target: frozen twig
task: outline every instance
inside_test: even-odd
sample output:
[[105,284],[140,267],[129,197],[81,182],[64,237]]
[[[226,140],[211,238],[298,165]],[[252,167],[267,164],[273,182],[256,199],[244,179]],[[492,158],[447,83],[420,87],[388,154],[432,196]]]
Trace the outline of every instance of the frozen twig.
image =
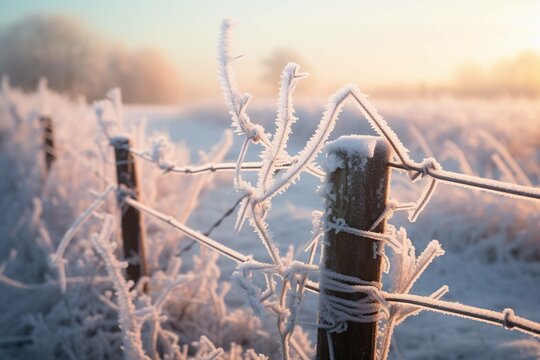
[[63,293],[66,291],[65,270],[65,262],[64,255],[69,244],[81,227],[90,217],[99,206],[105,201],[107,197],[115,188],[114,186],[109,186],[103,193],[99,194],[92,204],[84,211],[83,211],[66,232],[62,239],[55,253],[51,257],[51,262],[57,266],[60,275],[59,282]]
[[128,265],[124,262],[119,262],[114,254],[116,244],[109,241],[109,239],[112,233],[113,217],[106,214],[101,232],[92,236],[92,243],[95,249],[100,255],[105,263],[106,268],[114,286],[117,298],[120,327],[122,331],[123,349],[126,360],[139,359],[149,359],[144,353],[142,348],[141,331],[141,324],[140,320],[136,315],[136,311],[133,302],[132,296],[129,290],[129,285],[122,274],[122,270]]

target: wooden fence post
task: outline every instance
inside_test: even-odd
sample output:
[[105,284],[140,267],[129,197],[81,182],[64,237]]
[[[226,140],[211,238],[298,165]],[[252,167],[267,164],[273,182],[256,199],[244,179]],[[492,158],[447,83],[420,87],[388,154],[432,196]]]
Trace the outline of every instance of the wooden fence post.
[[[327,145],[328,156],[334,161],[335,170],[327,175],[327,180],[330,185],[328,191],[331,195],[326,197],[325,202],[330,220],[340,218],[344,219],[348,227],[368,231],[385,209],[387,200],[387,192],[389,181],[389,171],[387,165],[390,155],[389,147],[383,138],[364,136],[345,136]],[[337,273],[355,277],[368,281],[381,281],[381,256],[374,253],[376,248],[373,240],[344,232],[329,230],[325,235],[321,267]],[[336,360],[372,360],[376,358],[376,348],[377,322],[361,323],[348,321],[346,331],[339,333],[330,333],[333,352]],[[317,347],[317,359],[323,360],[330,359],[327,330],[320,328],[318,332]],[[323,285],[320,291],[347,300],[359,300],[366,296],[362,293],[347,293],[325,290]],[[383,221],[372,231],[384,234],[385,221]],[[320,302],[319,311],[323,307]]]
[[39,117],[41,125],[42,131],[42,139],[44,156],[46,171],[48,173],[56,157],[55,143],[54,138],[54,131],[52,119],[50,116],[43,115]]
[[[120,197],[118,202],[121,206],[121,225],[124,254],[125,258],[130,260],[126,271],[128,280],[132,280],[136,283],[142,276],[147,275],[145,251],[144,230],[140,211],[132,207],[123,205]],[[130,139],[123,137],[117,137],[111,141],[115,151],[116,168],[118,188],[126,193],[124,196],[129,196],[137,200],[139,196],[138,179],[136,165],[133,155],[129,152],[130,144]]]

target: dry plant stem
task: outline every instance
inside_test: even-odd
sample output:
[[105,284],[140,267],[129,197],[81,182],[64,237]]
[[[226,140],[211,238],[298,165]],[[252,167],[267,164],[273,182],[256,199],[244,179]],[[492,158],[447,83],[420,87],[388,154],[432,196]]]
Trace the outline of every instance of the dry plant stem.
[[508,151],[493,135],[488,132],[484,130],[480,130],[475,133],[489,142],[490,142],[500,156],[506,163],[511,170],[519,180],[523,184],[527,186],[533,186],[530,180]]
[[109,186],[103,193],[98,195],[94,202],[86,209],[83,212],[74,222],[66,232],[61,240],[56,252],[51,256],[51,260],[58,269],[59,275],[59,282],[62,292],[66,291],[65,266],[64,268],[65,259],[63,258],[68,246],[82,226],[105,200],[108,194],[112,193],[115,188],[114,186]]
[[279,308],[277,312],[277,328],[280,334],[281,345],[282,355],[283,360],[289,360],[290,358],[289,340],[291,333],[286,331],[284,322],[286,320],[283,314],[288,286],[289,286],[289,281],[284,279],[281,292],[279,298]]
[[270,198],[277,193],[285,188],[295,178],[296,178],[305,167],[312,162],[320,150],[322,146],[327,139],[334,125],[337,114],[338,114],[345,99],[343,99],[332,109],[329,115],[325,116],[326,120],[321,123],[314,136],[308,143],[301,153],[300,159],[289,168],[287,172],[280,181],[276,183],[262,195],[258,201],[263,201]]
[[410,132],[413,136],[422,150],[425,156],[429,158],[430,157],[434,157],[434,155],[425,138],[422,133],[418,130],[418,128],[412,125],[409,128]]
[[395,318],[391,317],[387,323],[386,325],[385,332],[384,341],[382,345],[381,358],[382,359],[387,359],[388,357],[389,352],[393,333],[395,325]]
[[292,125],[296,119],[293,114],[292,95],[295,89],[297,81],[300,76],[297,73],[299,66],[290,62],[285,67],[282,74],[282,82],[279,94],[279,107],[276,121],[277,125],[276,131],[271,144],[267,147],[263,153],[263,157],[266,161],[261,171],[259,181],[259,189],[264,193],[271,182],[275,171],[275,166],[279,156],[283,154],[288,141]]
[[[197,204],[198,197],[206,184],[212,179],[213,175],[212,173],[207,173],[198,179],[189,190],[189,195],[185,205],[179,217],[179,222],[186,223],[191,213]],[[232,135],[230,131],[226,131],[220,143],[216,145],[208,157],[204,156],[213,163],[217,163],[221,162],[228,152],[232,144]]]
[[310,360],[310,358],[305,354],[303,350],[300,346],[296,341],[295,339],[291,337],[290,339],[290,343],[291,347],[295,350],[297,354],[300,358],[302,360]]
[[454,142],[450,140],[446,140],[444,144],[451,152],[457,160],[460,166],[460,168],[465,174],[470,175],[475,175],[475,173],[470,164],[462,149]]
[[507,181],[513,183],[517,183],[515,176],[499,154],[492,154],[491,158],[493,162],[501,172],[505,181]]
[[237,185],[238,186],[239,186],[243,183],[241,175],[241,170],[242,164],[246,155],[249,145],[251,141],[250,139],[246,137],[242,145],[238,158],[237,162],[235,165],[235,181]]
[[267,224],[263,221],[261,217],[256,214],[256,208],[259,204],[253,203],[251,207],[252,218],[255,229],[260,236],[264,244],[274,263],[280,267],[284,266],[283,265],[282,261],[278,254],[276,249],[271,240],[271,236],[267,228]]

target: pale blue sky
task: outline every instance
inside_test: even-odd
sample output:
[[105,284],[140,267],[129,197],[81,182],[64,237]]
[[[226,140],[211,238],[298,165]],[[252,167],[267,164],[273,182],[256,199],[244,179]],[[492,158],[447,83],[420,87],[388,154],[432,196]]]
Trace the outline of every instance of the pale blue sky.
[[452,77],[457,67],[466,62],[488,64],[504,57],[510,57],[524,49],[540,50],[540,0],[500,0],[478,1],[463,0],[373,1],[259,0],[245,1],[235,0],[187,1],[171,0],[149,1],[118,1],[42,0],[8,1],[2,0],[0,12],[0,26],[7,25],[27,15],[39,13],[62,13],[77,16],[100,34],[116,42],[122,42],[134,47],[149,45],[157,46],[167,52],[178,66],[185,81],[199,91],[213,96],[219,92],[215,75],[216,40],[220,23],[224,17],[229,16],[239,25],[235,28],[234,47],[238,52],[250,55],[237,64],[240,81],[247,87],[256,87],[264,71],[262,60],[278,48],[294,49],[306,62],[312,74],[310,82],[322,92],[346,82],[355,82],[362,87],[379,86],[396,83],[442,82]]

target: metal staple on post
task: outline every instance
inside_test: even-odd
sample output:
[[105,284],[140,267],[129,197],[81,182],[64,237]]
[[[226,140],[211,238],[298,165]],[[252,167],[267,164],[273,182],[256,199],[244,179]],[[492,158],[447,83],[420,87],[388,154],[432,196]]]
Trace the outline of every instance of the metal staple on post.
[[[335,156],[338,161],[342,165],[327,175],[330,186],[326,202],[329,219],[344,219],[348,227],[368,231],[385,209],[387,200],[387,192],[389,181],[389,170],[387,166],[390,154],[389,148],[383,138],[373,137],[356,137],[351,140],[361,142],[359,148],[372,146],[370,155],[363,152],[341,151],[337,145],[331,149],[329,156]],[[373,240],[344,232],[329,230],[325,236],[321,268],[337,273],[372,282],[381,282],[381,257]],[[342,332],[328,332],[319,318],[321,327],[318,331],[317,348],[317,359],[331,359],[330,351],[336,360],[375,359],[376,349],[377,321],[364,323],[348,321],[346,330]],[[321,292],[349,301],[358,301],[365,297],[365,293],[357,292],[349,293],[327,290],[322,285]],[[385,222],[383,219],[373,231],[384,234]],[[321,312],[322,302],[318,308]],[[345,141],[350,144],[351,138]],[[343,140],[341,137],[336,143]]]
[[54,131],[52,117],[44,115],[39,117],[42,129],[43,149],[46,172],[49,172],[56,157],[55,143],[54,138]]
[[141,214],[139,210],[124,204],[124,200],[126,196],[135,199],[139,198],[138,180],[135,159],[129,151],[130,145],[130,139],[123,137],[116,137],[111,142],[115,150],[116,168],[118,187],[120,191],[118,200],[121,211],[121,226],[123,243],[124,255],[128,261],[127,274],[127,279],[132,280],[136,283],[141,277],[147,274],[145,251],[144,231]]

